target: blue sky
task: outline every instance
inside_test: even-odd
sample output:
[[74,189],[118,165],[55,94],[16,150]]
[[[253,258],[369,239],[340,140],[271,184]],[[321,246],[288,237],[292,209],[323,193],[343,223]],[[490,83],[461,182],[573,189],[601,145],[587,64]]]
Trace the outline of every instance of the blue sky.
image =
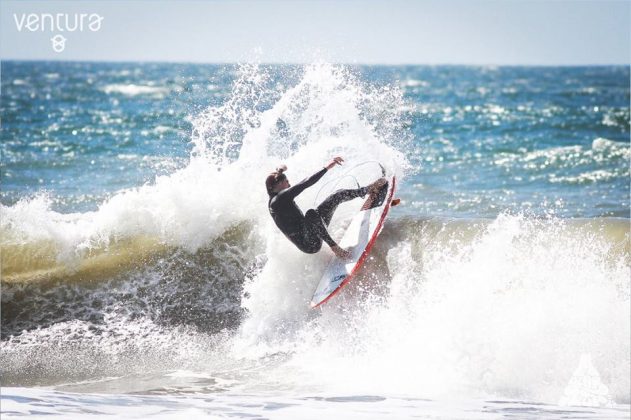
[[[520,0],[356,1],[352,0],[324,1],[257,0],[253,1],[152,1],[148,0],[74,1],[49,1],[3,0],[0,4],[0,59],[42,59],[128,61],[172,61],[224,63],[256,59],[265,62],[308,62],[318,59],[334,62],[380,64],[510,64],[543,65],[630,64],[630,1],[551,0],[527,1]],[[18,30],[15,20],[30,13],[69,14],[72,20],[75,13],[96,13],[104,18],[98,31],[64,32],[65,48],[61,53],[53,51],[50,39],[60,30]]]

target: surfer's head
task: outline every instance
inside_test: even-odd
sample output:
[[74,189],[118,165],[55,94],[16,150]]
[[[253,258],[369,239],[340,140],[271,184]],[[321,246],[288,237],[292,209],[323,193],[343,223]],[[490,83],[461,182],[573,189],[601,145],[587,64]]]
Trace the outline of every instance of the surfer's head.
[[287,178],[284,173],[287,169],[286,165],[281,165],[266,178],[266,187],[269,196],[289,187],[290,186]]

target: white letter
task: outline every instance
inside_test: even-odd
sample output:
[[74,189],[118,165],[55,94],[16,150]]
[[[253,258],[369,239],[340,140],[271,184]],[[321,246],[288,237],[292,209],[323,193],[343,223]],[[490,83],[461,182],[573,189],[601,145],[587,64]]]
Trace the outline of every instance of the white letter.
[[62,27],[61,22],[61,18],[65,15],[61,13],[58,13],[56,16],[56,20],[57,30],[61,32],[65,31],[64,30]]
[[50,32],[54,31],[54,25],[53,16],[50,14],[46,13],[42,13],[41,16],[41,25],[40,29],[41,31],[45,31],[46,25],[47,18],[50,24]]
[[89,24],[89,29],[94,32],[100,30],[101,24],[101,23],[104,18],[99,15],[95,13],[94,13],[89,16],[90,21]]
[[84,13],[81,13],[80,16],[80,26],[79,30],[82,32],[84,29],[84,23],[85,19],[88,15]]
[[65,17],[66,19],[66,30],[70,32],[74,32],[77,28],[78,24],[78,18],[77,14],[74,14],[74,25],[72,28],[68,21],[69,17],[67,13]]
[[37,31],[38,28],[39,16],[35,14],[32,13],[28,15],[27,19],[26,28],[30,31],[32,32]]
[[25,18],[25,14],[23,12],[22,14],[19,23],[18,20],[17,14],[14,13],[14,18],[18,32],[21,32],[23,27]]

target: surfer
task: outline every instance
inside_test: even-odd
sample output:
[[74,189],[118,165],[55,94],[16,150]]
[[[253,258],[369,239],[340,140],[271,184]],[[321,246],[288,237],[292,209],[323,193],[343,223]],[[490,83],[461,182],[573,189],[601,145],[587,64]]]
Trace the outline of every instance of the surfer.
[[278,227],[292,243],[305,253],[316,253],[321,249],[323,241],[327,243],[335,255],[344,259],[348,259],[352,256],[349,251],[342,248],[330,237],[327,228],[338,205],[342,203],[368,194],[375,195],[385,185],[386,180],[382,178],[367,186],[355,189],[340,189],[328,197],[318,206],[314,209],[309,209],[304,215],[293,200],[306,189],[319,181],[329,169],[344,162],[343,158],[335,156],[329,164],[319,171],[295,185],[291,186],[285,174],[287,167],[283,164],[266,178],[266,186],[269,197],[268,209]]

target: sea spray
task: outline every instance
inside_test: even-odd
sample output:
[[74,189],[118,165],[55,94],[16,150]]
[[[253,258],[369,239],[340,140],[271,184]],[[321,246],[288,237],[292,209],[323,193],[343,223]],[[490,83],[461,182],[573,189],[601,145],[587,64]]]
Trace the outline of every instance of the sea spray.
[[[405,136],[396,136],[401,128],[395,111],[402,96],[393,89],[365,87],[345,69],[325,64],[308,66],[300,83],[288,90],[274,106],[263,114],[260,126],[245,135],[239,162],[250,157],[268,154],[260,146],[266,140],[269,148],[274,154],[268,157],[269,168],[273,168],[272,162],[282,156],[289,169],[287,173],[290,179],[301,179],[311,174],[327,162],[333,156],[343,156],[346,160],[345,166],[331,170],[322,183],[344,174],[345,168],[350,168],[354,179],[365,186],[381,174],[378,165],[360,165],[368,161],[380,161],[391,171],[403,176],[409,165],[402,151],[408,140]],[[327,249],[315,256],[303,254],[294,248],[273,226],[264,233],[268,239],[266,248],[267,264],[246,286],[247,296],[243,303],[250,315],[242,328],[246,340],[262,341],[267,331],[289,330],[285,324],[298,324],[308,316],[307,305],[310,299],[310,285],[318,284],[318,277],[330,256]],[[348,205],[341,205],[330,229],[339,238],[340,229],[350,214]],[[326,197],[313,188],[304,192],[296,201],[306,209],[313,205],[316,196]],[[278,121],[282,121],[284,133],[276,131]],[[270,312],[270,306],[277,309]]]
[[[17,255],[30,248],[29,252],[4,280],[12,280],[3,290],[3,332],[8,360],[10,380],[19,382],[22,371],[47,383],[53,378],[120,374],[113,357],[100,356],[111,340],[124,339],[131,350],[127,370],[136,356],[145,362],[143,341],[162,347],[150,337],[168,335],[168,325],[193,325],[202,332],[234,327],[243,314],[238,299],[244,278],[249,278],[242,310],[249,314],[243,331],[260,324],[265,331],[280,332],[285,322],[298,327],[303,317],[291,317],[291,313],[308,313],[299,302],[307,298],[311,277],[302,274],[317,272],[327,257],[327,253],[307,260],[275,230],[266,209],[266,195],[261,181],[281,157],[289,166],[292,179],[309,175],[336,154],[342,154],[351,168],[365,161],[379,159],[402,175],[406,162],[402,150],[407,138],[395,134],[401,129],[390,101],[402,99],[396,89],[363,86],[348,70],[324,63],[307,67],[298,84],[286,92],[267,109],[263,105],[268,77],[258,66],[243,66],[233,86],[231,98],[224,104],[210,108],[195,118],[190,163],[185,167],[142,186],[121,191],[102,203],[95,212],[63,214],[54,210],[45,194],[2,208],[3,251]],[[287,275],[279,280],[297,282],[292,290],[271,288],[260,276],[287,260],[296,262],[282,267]],[[75,360],[51,357],[40,369],[37,354],[61,347],[60,356],[69,352],[63,345],[69,335]],[[267,322],[266,305],[277,306],[280,298],[286,311],[273,322]],[[360,182],[372,181],[376,173],[364,166],[352,174]],[[341,233],[348,210],[341,207],[331,231]],[[45,249],[48,261],[43,269],[28,262]],[[28,341],[33,357],[12,359]],[[315,189],[301,198],[301,205],[314,203]],[[96,371],[88,369],[92,357],[103,359]],[[112,271],[103,266],[111,254],[125,257],[110,260]],[[249,340],[264,341],[262,334],[244,334]],[[230,243],[232,230],[239,232],[237,243]],[[143,339],[134,340],[135,333],[144,330]],[[230,292],[225,300],[214,298],[225,295],[224,288]],[[164,353],[154,349],[157,360]]]
[[392,279],[385,299],[369,301],[349,312],[343,303],[331,303],[300,337],[313,337],[297,347],[290,364],[303,372],[302,379],[342,393],[345,388],[367,393],[392,392],[442,397],[458,393],[481,397],[500,396],[518,399],[556,402],[562,396],[580,354],[587,352],[596,355],[593,361],[616,402],[628,402],[629,341],[629,269],[622,256],[610,261],[611,243],[585,229],[575,229],[559,219],[542,220],[506,215],[479,228],[473,241],[464,240],[458,231],[438,241],[439,235],[423,235],[422,231],[406,230],[403,240],[388,250],[388,271]]
[[570,406],[612,407],[613,403],[609,394],[608,388],[603,384],[599,374],[592,362],[590,354],[582,354],[577,368],[570,379],[562,397],[559,402],[559,405]]

